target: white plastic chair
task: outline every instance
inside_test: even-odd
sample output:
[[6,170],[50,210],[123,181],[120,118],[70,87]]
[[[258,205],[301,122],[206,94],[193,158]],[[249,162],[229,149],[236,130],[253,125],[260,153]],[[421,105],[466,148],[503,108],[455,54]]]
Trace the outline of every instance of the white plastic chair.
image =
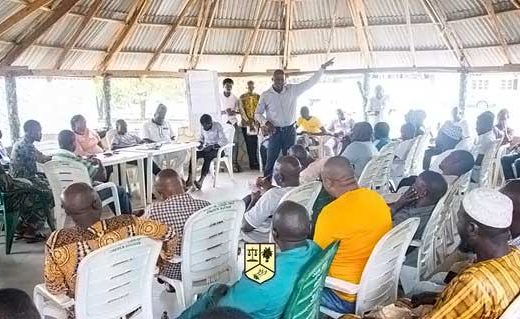
[[[52,190],[55,203],[54,212],[55,225],[57,230],[64,228],[66,219],[66,215],[60,204],[61,198],[61,193],[70,185],[76,183],[85,183],[91,185],[91,179],[85,166],[78,162],[61,161],[53,160],[44,164],[44,171]],[[111,182],[106,182],[93,188],[98,192],[105,189],[110,189],[113,195],[102,202],[103,207],[111,203],[113,203],[115,207],[115,214],[120,216],[121,212],[117,188],[115,184]]]
[[500,319],[518,319],[520,316],[520,295],[513,300],[513,301],[506,309],[506,310],[500,317]]
[[495,172],[495,165],[497,160],[497,156],[502,143],[502,139],[497,139],[492,145],[484,156],[480,168],[479,187],[484,187],[493,188],[493,182],[494,180],[493,175]]
[[220,168],[222,161],[225,165],[231,179],[233,179],[233,148],[234,144],[233,141],[235,132],[235,128],[229,124],[222,124],[225,136],[227,137],[228,144],[221,146],[218,151],[216,159],[213,162],[212,168],[213,172],[213,187],[216,187],[216,183],[220,172]]
[[493,165],[493,172],[492,179],[491,183],[494,188],[497,188],[501,186],[505,183],[505,178],[503,169],[501,161],[502,157],[506,155],[509,146],[507,145],[501,145],[497,151]]
[[417,136],[418,141],[417,146],[414,151],[412,161],[412,165],[410,171],[410,175],[407,176],[415,175],[419,175],[423,170],[423,162],[425,154],[425,152],[428,146],[430,133],[428,131],[418,137]]
[[245,209],[243,200],[223,202],[211,205],[192,214],[184,226],[181,258],[175,258],[174,264],[181,262],[181,269],[182,281],[160,276],[159,278],[174,287],[178,304],[181,311],[190,306],[195,299],[196,295],[206,291],[214,283],[231,284],[240,278],[237,262],[238,245],[242,220]]
[[402,177],[405,177],[413,175],[412,174],[414,163],[415,157],[414,159],[415,154],[420,142],[420,136],[415,138],[414,139],[412,145],[411,145],[405,160],[404,161],[404,165],[402,173],[403,173],[402,176],[397,176],[396,185]]
[[383,194],[388,192],[389,188],[389,183],[392,165],[395,155],[395,150],[398,144],[397,141],[384,146],[378,155],[373,157],[366,165],[358,181],[360,186],[375,190]]
[[322,184],[318,181],[314,181],[299,186],[286,193],[281,199],[280,202],[281,203],[285,201],[292,201],[300,204],[305,207],[310,217],[312,217],[313,211],[313,206],[321,190]]
[[[384,306],[393,303],[397,298],[397,293],[400,273],[407,249],[419,225],[419,218],[410,218],[392,229],[380,239],[371,254],[363,271],[359,285],[343,281],[336,278],[327,277],[325,287],[338,291],[350,294],[357,294],[355,314],[361,315],[368,311],[375,309],[378,306]],[[343,315],[321,306],[320,311],[333,318],[338,318]]]
[[161,249],[162,243],[143,236],[137,236],[124,239],[101,248],[87,255],[78,265],[75,294],[74,300],[64,295],[54,296],[46,289],[45,284],[40,284],[34,287],[34,301],[42,317],[46,315],[45,310],[48,303],[56,308],[67,309],[74,306],[76,319],[103,319],[122,318],[136,309],[141,308],[136,315],[144,319],[153,318],[152,303],[152,285],[156,269],[156,265]]

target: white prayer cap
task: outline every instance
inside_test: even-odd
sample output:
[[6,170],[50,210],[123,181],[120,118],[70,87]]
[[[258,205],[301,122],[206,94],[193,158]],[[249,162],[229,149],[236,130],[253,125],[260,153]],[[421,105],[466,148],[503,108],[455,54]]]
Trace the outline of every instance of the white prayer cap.
[[498,191],[487,188],[477,188],[466,195],[463,200],[463,206],[466,213],[476,221],[484,225],[494,228],[506,228],[510,227],[512,220],[513,205],[511,199]]

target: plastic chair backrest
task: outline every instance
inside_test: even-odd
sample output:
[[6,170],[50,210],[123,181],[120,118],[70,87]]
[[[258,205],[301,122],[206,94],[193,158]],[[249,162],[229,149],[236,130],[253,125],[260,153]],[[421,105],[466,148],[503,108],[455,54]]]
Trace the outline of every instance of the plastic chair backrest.
[[225,123],[226,124],[222,124],[224,133],[225,137],[226,135],[227,142],[228,144],[232,144],[234,141],[235,129],[232,125]]
[[106,148],[110,150],[112,149],[112,143],[117,133],[117,130],[115,129],[111,129],[107,131],[105,136]]
[[287,201],[292,201],[297,203],[305,207],[310,217],[313,212],[312,208],[320,192],[322,186],[321,182],[317,181],[313,181],[299,186],[293,189],[288,192],[281,198],[280,203]]
[[215,283],[229,284],[238,279],[240,275],[237,265],[237,259],[238,245],[242,220],[245,209],[244,201],[237,201],[227,201],[211,205],[196,212],[188,219],[184,227],[182,250],[182,260],[181,269],[186,308],[191,305],[195,295],[206,291],[208,287]]
[[403,176],[407,177],[412,175],[413,165],[414,167],[415,154],[417,149],[420,142],[420,136],[417,137],[415,137],[406,157],[405,162],[404,160]]
[[494,167],[499,149],[502,143],[502,139],[497,139],[492,145],[484,156],[481,165],[480,170],[479,187],[487,187],[492,188],[493,179]]
[[418,277],[420,281],[427,281],[444,262],[449,254],[448,253],[447,248],[449,244],[445,234],[445,230],[448,227],[452,228],[452,219],[448,217],[451,213],[450,206],[446,204],[446,200],[447,196],[445,195],[437,204],[433,211],[421,237],[421,244],[418,251],[417,265]]
[[445,197],[444,205],[446,206],[447,212],[446,219],[450,219],[444,224],[445,242],[448,254],[453,251],[458,247],[459,243],[457,224],[458,212],[464,195],[468,188],[471,176],[471,171],[461,176],[449,187]]
[[394,302],[397,298],[398,283],[402,265],[405,259],[406,252],[419,225],[420,218],[411,218],[398,225],[393,228],[379,240],[373,250],[363,271],[361,278],[357,295],[356,308],[356,314],[361,315],[370,310],[374,309],[378,306],[385,306]]
[[54,208],[56,223],[56,228],[60,229],[64,227],[66,217],[63,209],[59,203],[61,202],[61,195],[64,189],[74,183],[85,183],[91,185],[91,181],[86,167],[80,163],[65,161],[51,160],[43,165],[45,174],[49,182],[53,194],[54,200],[56,204]]
[[299,319],[318,318],[320,307],[320,297],[330,266],[338,248],[340,242],[333,242],[324,250],[320,252],[313,257],[304,268],[295,286],[287,305],[282,318],[287,319]]
[[410,171],[411,175],[419,175],[423,170],[423,162],[425,154],[426,149],[428,145],[430,133],[428,131],[421,135],[419,136],[417,146],[414,151],[413,155],[412,166]]
[[152,287],[156,266],[162,243],[143,236],[136,236],[119,241],[101,248],[89,254],[80,262],[77,273],[75,300],[76,319],[106,319],[123,317],[141,306],[142,318],[153,318],[152,303]]
[[501,145],[497,151],[494,162],[493,163],[493,172],[492,179],[491,183],[494,188],[500,187],[504,182],[505,184],[505,177],[504,175],[501,161],[502,157],[506,155],[509,146],[507,145]]
[[395,150],[398,144],[397,142],[393,142],[382,148],[378,155],[372,158],[365,167],[358,181],[358,184],[363,187],[369,188],[375,190],[379,190],[383,191],[387,189],[392,167],[392,165],[395,155]]
[[504,313],[500,316],[500,319],[518,319],[520,316],[520,295],[517,295],[517,296],[513,301],[506,309]]

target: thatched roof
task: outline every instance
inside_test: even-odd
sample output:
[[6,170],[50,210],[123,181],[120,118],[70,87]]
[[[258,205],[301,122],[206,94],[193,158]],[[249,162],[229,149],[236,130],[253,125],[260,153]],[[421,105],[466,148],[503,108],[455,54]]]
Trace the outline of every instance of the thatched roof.
[[222,72],[260,72],[281,67],[304,71],[316,68],[328,56],[336,56],[335,69],[363,69],[429,67],[460,68],[499,67],[520,63],[520,0],[30,0],[0,0],[0,70],[12,69],[45,70],[40,74],[74,74],[98,74],[122,71],[128,73],[145,75],[160,71],[176,72],[184,68],[212,69]]

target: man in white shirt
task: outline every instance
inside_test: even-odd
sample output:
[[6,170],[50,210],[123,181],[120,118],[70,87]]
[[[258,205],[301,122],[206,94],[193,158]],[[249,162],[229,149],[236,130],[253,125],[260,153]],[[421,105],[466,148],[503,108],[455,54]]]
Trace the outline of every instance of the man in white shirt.
[[233,140],[234,144],[233,151],[233,169],[237,172],[241,170],[238,163],[239,137],[239,127],[241,124],[238,116],[241,112],[240,100],[232,93],[232,89],[234,84],[233,80],[229,78],[223,79],[223,91],[220,97],[221,105],[222,123],[227,123],[235,127],[235,132]]
[[349,144],[341,155],[342,156],[348,159],[354,170],[356,179],[359,179],[366,165],[378,152],[372,141],[373,137],[373,130],[371,125],[367,122],[359,122],[354,125],[351,136],[352,142]]
[[278,206],[280,201],[284,195],[295,187],[299,186],[299,175],[301,168],[298,159],[292,156],[283,156],[276,161],[273,173],[273,178],[279,187],[270,187],[262,196],[260,192],[253,192],[249,201],[246,213],[245,213],[242,225],[242,237],[247,242],[253,242],[260,243],[269,241],[269,234],[271,231],[271,223],[273,214]]
[[476,129],[478,136],[476,147],[477,151],[476,152],[475,167],[472,173],[472,181],[479,183],[480,178],[481,165],[485,154],[492,148],[493,144],[496,140],[496,136],[493,129],[494,127],[494,119],[495,117],[493,113],[489,111],[486,111],[479,115],[477,119]]
[[367,111],[369,121],[373,127],[376,123],[385,121],[385,116],[387,111],[386,107],[388,96],[384,95],[383,87],[379,84],[375,89],[375,93],[373,97],[369,100],[369,107]]
[[[169,143],[175,139],[175,134],[169,122],[166,120],[167,108],[164,104],[159,104],[152,119],[143,124],[142,135],[142,140],[147,143]],[[182,166],[187,158],[187,152],[175,153],[157,156],[153,159],[160,168],[161,164],[164,160],[169,161],[174,161],[175,165],[174,169],[178,172],[182,172]]]
[[259,104],[256,110],[255,116],[262,126],[263,130],[270,135],[266,167],[264,169],[264,176],[268,177],[272,176],[274,164],[280,153],[286,155],[289,148],[295,144],[296,136],[296,131],[294,125],[297,115],[296,109],[298,97],[317,83],[328,66],[332,65],[334,60],[332,59],[323,64],[320,69],[310,79],[298,84],[287,84],[284,70],[276,70],[273,74],[272,80],[273,84],[271,88],[261,94]]
[[452,123],[462,129],[462,138],[465,139],[470,137],[471,135],[468,123],[463,117],[462,113],[459,107],[454,107],[452,110],[452,119],[453,117]]

